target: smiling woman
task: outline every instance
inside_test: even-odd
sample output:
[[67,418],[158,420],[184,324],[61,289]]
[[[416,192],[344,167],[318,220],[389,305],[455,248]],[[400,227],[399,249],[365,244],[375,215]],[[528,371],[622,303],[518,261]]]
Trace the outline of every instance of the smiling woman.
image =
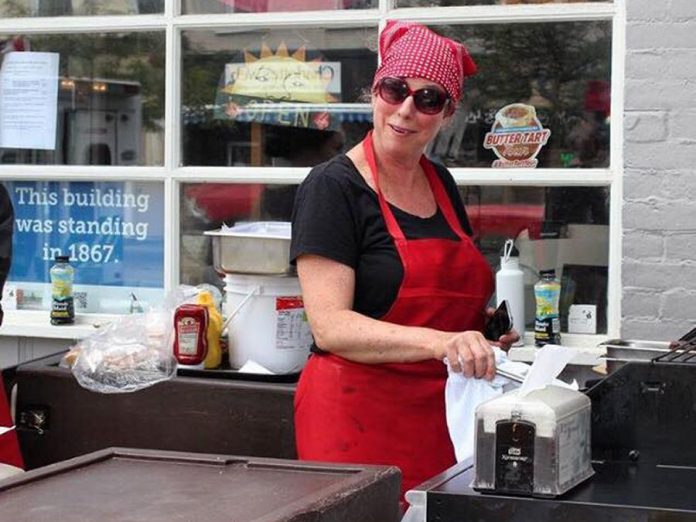
[[373,131],[347,153],[315,167],[299,188],[293,213],[292,259],[297,265],[305,306],[314,337],[314,352],[302,373],[296,397],[295,423],[298,453],[301,459],[398,465],[403,474],[402,492],[454,464],[454,453],[445,422],[444,391],[447,369],[441,361],[447,356],[453,371],[463,371],[466,376],[492,379],[495,369],[491,342],[506,346],[518,337],[512,332],[503,332],[499,338],[486,340],[482,333],[486,316],[485,308],[492,291],[492,274],[483,256],[471,242],[469,224],[452,176],[445,168],[433,165],[423,152],[450,117],[461,95],[464,78],[477,70],[463,45],[443,37],[418,24],[391,21],[380,36],[381,63],[373,80]]

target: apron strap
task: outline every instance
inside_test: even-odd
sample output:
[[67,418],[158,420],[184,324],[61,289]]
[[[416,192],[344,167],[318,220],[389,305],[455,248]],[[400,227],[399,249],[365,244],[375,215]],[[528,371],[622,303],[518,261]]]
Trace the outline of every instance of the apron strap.
[[446,190],[431,161],[423,155],[420,160],[420,164],[425,172],[437,203],[451,229],[461,239],[468,237],[464,231],[458,218],[451,200]]
[[378,172],[374,150],[372,136],[372,131],[369,131],[366,137],[363,141],[363,149],[374,181],[380,207],[386,223],[387,229],[393,239],[397,241],[404,241],[405,237],[388,204],[381,190],[378,177]]
[[[438,207],[442,212],[448,224],[452,230],[460,239],[464,239],[466,235],[462,228],[451,201],[433,165],[423,154],[419,162],[424,171]],[[367,162],[373,177],[380,207],[388,230],[394,240],[405,240],[405,236],[380,188],[378,173],[372,137],[372,131],[370,131],[362,143]]]

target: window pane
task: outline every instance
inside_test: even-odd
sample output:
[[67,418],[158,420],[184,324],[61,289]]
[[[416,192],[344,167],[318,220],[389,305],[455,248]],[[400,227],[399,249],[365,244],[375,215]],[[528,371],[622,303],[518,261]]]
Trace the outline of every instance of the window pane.
[[474,232],[475,240],[495,272],[500,266],[500,257],[505,240],[512,237],[520,253],[520,260],[525,276],[525,322],[528,330],[533,329],[535,307],[533,287],[538,278],[538,270],[554,268],[562,285],[560,306],[562,332],[568,332],[568,308],[573,304],[596,305],[597,333],[606,333],[607,278],[609,229],[609,190],[603,187],[506,187],[476,186],[460,188]]
[[[0,164],[139,165],[162,165],[164,144],[164,88],[165,32],[147,33],[33,35],[23,38],[25,51],[0,55],[3,67],[2,80],[6,88],[0,96]],[[57,75],[32,77],[33,83],[28,83],[25,77],[33,59],[44,59],[48,56],[57,60]],[[46,110],[37,102],[37,92],[41,95],[40,99]]]
[[613,0],[396,0],[396,7],[427,7],[450,6],[473,5],[501,5],[524,4],[539,4],[562,3],[591,2],[597,2],[612,3]]
[[220,276],[214,270],[210,237],[203,235],[204,231],[218,229],[224,223],[229,226],[241,221],[290,221],[297,184],[264,184],[202,183],[188,183],[181,186],[180,210],[181,228],[180,273],[181,283],[196,285],[204,282],[222,286]]
[[283,11],[290,12],[317,10],[367,9],[377,7],[377,0],[182,0],[182,11],[186,14],[217,13],[249,13]]
[[163,13],[164,0],[25,0],[0,0],[0,18],[23,17],[68,16],[121,15]]
[[[539,167],[595,168],[609,166],[610,113],[611,23],[602,21],[522,24],[490,24],[474,26],[437,26],[435,30],[467,45],[479,68],[479,73],[464,84],[465,95],[453,120],[441,133],[431,148],[431,153],[449,166],[490,167],[499,158],[493,149],[483,147],[488,132],[495,131],[497,136],[524,137],[522,133],[509,133],[512,129],[501,128],[500,111],[507,106],[522,107],[531,115],[534,129],[538,131],[540,126],[551,131],[547,143],[541,147],[530,145],[510,145],[498,149],[507,159],[502,166],[509,166],[513,159],[536,159]],[[520,125],[527,130],[529,123]]]
[[[587,187],[513,187],[472,186],[459,188],[474,232],[474,238],[494,271],[498,269],[503,244],[507,238],[515,239],[525,271],[526,321],[527,329],[533,329],[534,309],[533,286],[541,269],[555,268],[562,283],[561,306],[562,331],[567,331],[568,310],[571,304],[595,305],[597,309],[597,333],[606,332],[609,194],[607,188]],[[220,275],[214,270],[211,241],[202,232],[219,228],[223,222],[230,226],[239,221],[289,221],[297,185],[204,183],[182,185],[180,205],[181,227],[181,282],[188,284],[210,283],[222,287]]]
[[369,88],[376,65],[376,29],[325,29],[315,28],[240,32],[232,31],[184,31],[183,36],[183,161],[185,165],[311,166],[324,160],[343,148],[352,146],[361,139],[372,123],[369,103],[361,102],[361,95]]
[[76,182],[16,181],[5,183],[12,200],[15,212],[12,266],[7,285],[16,286],[19,309],[50,309],[51,301],[50,268],[56,255],[69,255],[75,271],[74,295],[76,312],[129,313],[133,294],[144,304],[157,305],[163,297],[164,235],[164,215],[163,188],[160,183],[130,182]]

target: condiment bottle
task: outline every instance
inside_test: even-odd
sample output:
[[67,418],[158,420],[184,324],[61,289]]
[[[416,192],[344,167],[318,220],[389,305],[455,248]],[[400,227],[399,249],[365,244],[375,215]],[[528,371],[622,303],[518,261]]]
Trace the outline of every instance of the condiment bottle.
[[55,258],[55,264],[51,267],[49,272],[52,288],[52,298],[50,316],[51,324],[56,325],[73,323],[75,319],[73,293],[74,269],[69,263],[69,256],[57,255]]
[[540,270],[540,279],[534,286],[536,305],[535,330],[535,345],[539,347],[549,344],[560,344],[560,331],[559,304],[561,288],[560,282],[555,278],[555,270]]
[[204,306],[208,312],[208,324],[206,332],[206,337],[208,350],[204,362],[205,369],[211,369],[219,367],[222,361],[222,354],[220,342],[223,321],[221,313],[217,309],[214,298],[211,292],[207,290],[204,290],[199,293],[197,300],[199,305]]
[[515,247],[512,239],[507,239],[503,249],[503,254],[500,260],[500,268],[496,275],[496,305],[499,306],[503,300],[507,300],[513,322],[513,326],[520,336],[520,340],[513,345],[521,347],[524,343],[523,339],[525,327],[524,279],[524,275],[519,264],[519,253]]
[[208,326],[208,311],[204,306],[196,304],[183,304],[178,307],[174,314],[174,320],[175,336],[173,349],[175,357],[179,363],[183,365],[198,366],[202,365],[206,357],[208,349],[206,334]]

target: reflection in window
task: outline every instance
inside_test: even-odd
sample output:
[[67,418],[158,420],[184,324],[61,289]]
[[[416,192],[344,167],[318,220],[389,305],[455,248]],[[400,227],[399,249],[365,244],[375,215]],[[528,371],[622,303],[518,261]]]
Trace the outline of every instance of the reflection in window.
[[568,310],[571,304],[587,304],[597,306],[597,334],[606,332],[606,315],[609,235],[608,231],[609,191],[603,187],[508,187],[473,186],[460,189],[474,233],[475,241],[493,269],[497,270],[503,245],[506,239],[513,238],[520,253],[520,262],[525,273],[525,322],[529,330],[533,326],[534,308],[533,285],[538,278],[539,270],[554,268],[561,281],[562,287],[560,308],[562,331],[567,331]]
[[371,50],[376,39],[376,29],[303,29],[242,32],[183,31],[183,156],[185,165],[256,166],[311,166],[327,159],[337,152],[358,142],[371,125],[371,109],[368,103],[358,103],[363,91],[369,88],[376,65],[376,53]]
[[162,183],[123,181],[87,182],[15,181],[4,183],[12,200],[15,213],[12,266],[8,281],[18,297],[18,309],[49,310],[51,302],[49,271],[56,255],[68,255],[75,270],[74,294],[77,312],[128,313],[134,294],[143,305],[158,305],[163,295],[164,233],[164,194]]
[[585,1],[594,2],[607,2],[611,3],[614,0],[396,0],[396,7],[437,7],[448,6],[471,5],[502,5],[525,4],[549,4],[585,2]]
[[590,22],[515,24],[495,24],[475,26],[440,26],[432,28],[467,45],[479,68],[478,74],[464,83],[465,95],[451,125],[447,126],[436,139],[429,152],[450,167],[490,167],[497,158],[493,150],[484,148],[484,139],[496,121],[496,114],[505,106],[521,103],[532,107],[541,126],[552,133],[536,156],[538,167],[593,168],[609,166],[611,22]]
[[163,13],[164,0],[0,0],[0,18],[31,17],[72,16],[122,15]]
[[[561,318],[563,331],[567,331],[567,317],[570,304],[587,304],[597,306],[597,333],[606,332],[609,192],[607,188],[585,187],[517,187],[470,186],[459,188],[474,232],[474,239],[494,271],[498,268],[502,248],[506,239],[513,238],[521,254],[521,263],[525,271],[526,325],[533,326],[534,304],[533,286],[540,270],[554,267],[562,283]],[[242,221],[289,221],[297,185],[200,183],[182,185],[179,211],[181,219],[180,281],[185,284],[211,283],[221,287],[221,275],[214,270],[211,241],[203,232],[217,229],[224,223],[230,226]]]
[[[137,165],[163,165],[164,115],[164,68],[165,32],[149,33],[142,32],[127,34],[83,34],[35,35],[20,37],[0,36],[0,40],[17,52],[41,52],[58,54],[59,64],[58,90],[56,114],[55,148],[44,149],[34,148],[29,144],[24,148],[0,148],[0,164]],[[26,99],[30,101],[31,93],[27,90]]]
[[198,284],[204,282],[221,286],[222,282],[219,275],[214,271],[210,238],[204,235],[204,231],[219,229],[223,223],[229,226],[245,221],[290,221],[291,213],[297,185],[264,184],[201,183],[199,184],[182,184],[179,214],[181,220],[180,281],[184,284]]
[[182,13],[187,14],[250,12],[248,13],[273,12],[290,12],[324,10],[363,9],[373,8],[377,7],[377,0],[233,0],[182,0]]

